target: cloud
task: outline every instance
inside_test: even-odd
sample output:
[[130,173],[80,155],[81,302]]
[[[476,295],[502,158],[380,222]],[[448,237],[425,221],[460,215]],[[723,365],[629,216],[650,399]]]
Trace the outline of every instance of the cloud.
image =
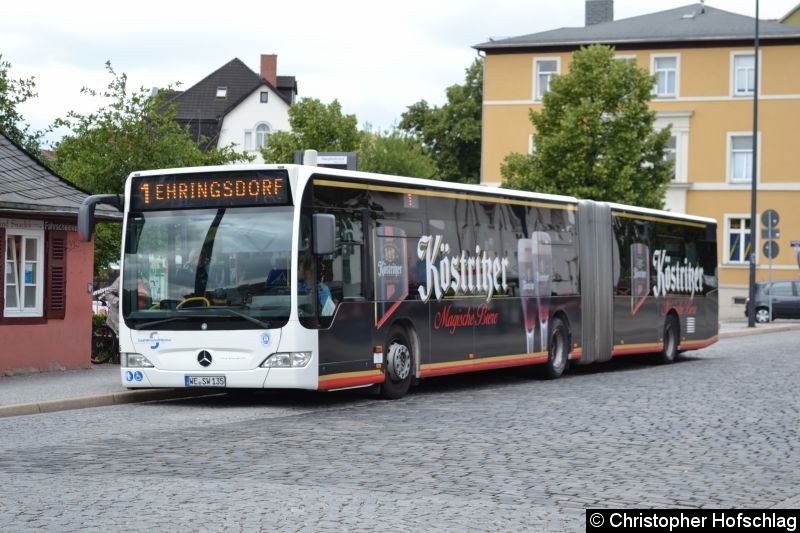
[[[493,0],[407,0],[401,4],[363,0],[271,2],[225,1],[207,9],[205,4],[140,0],[121,9],[99,0],[58,1],[44,0],[37,2],[6,2],[0,20],[0,54],[12,64],[11,77],[36,76],[39,98],[20,109],[34,128],[42,129],[72,109],[87,113],[97,107],[97,101],[80,96],[81,86],[103,89],[110,79],[103,66],[110,59],[117,73],[127,73],[132,87],[162,87],[180,80],[186,89],[236,56],[258,72],[260,53],[278,53],[278,74],[297,77],[300,94],[327,102],[338,99],[347,113],[356,114],[360,124],[370,122],[374,127],[389,128],[409,105],[423,99],[434,105],[444,104],[446,87],[464,81],[464,72],[477,55],[472,46],[494,38],[522,35],[567,26],[583,26],[584,0]],[[616,19],[687,5],[688,0],[615,0],[614,5]],[[779,18],[795,6],[797,0],[774,0],[761,3],[761,18]],[[753,0],[716,0],[706,5],[754,16]]]

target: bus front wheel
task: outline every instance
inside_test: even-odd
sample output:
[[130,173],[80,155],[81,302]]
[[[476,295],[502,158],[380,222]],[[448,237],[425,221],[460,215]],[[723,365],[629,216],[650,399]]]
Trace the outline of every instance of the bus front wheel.
[[408,332],[401,325],[394,325],[390,330],[384,347],[385,359],[385,379],[381,387],[381,397],[388,399],[398,399],[404,396],[408,391],[413,377],[414,359],[413,349]]

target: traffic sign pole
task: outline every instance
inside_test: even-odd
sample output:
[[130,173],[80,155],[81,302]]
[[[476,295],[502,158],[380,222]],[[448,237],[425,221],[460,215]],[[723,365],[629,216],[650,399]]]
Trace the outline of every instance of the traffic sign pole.
[[772,261],[778,254],[780,249],[778,244],[774,239],[780,238],[780,233],[777,225],[780,220],[778,212],[773,209],[767,209],[762,214],[761,218],[762,224],[767,228],[762,230],[762,238],[766,239],[763,250],[764,254],[768,259],[768,280],[770,289],[768,291],[768,306],[770,320],[772,317],[772,297],[771,293],[772,277]]

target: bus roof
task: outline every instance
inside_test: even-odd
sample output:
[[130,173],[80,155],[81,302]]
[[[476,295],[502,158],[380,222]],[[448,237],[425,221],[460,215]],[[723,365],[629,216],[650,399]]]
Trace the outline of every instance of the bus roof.
[[315,173],[324,173],[328,175],[395,185],[403,185],[421,187],[433,187],[465,193],[472,193],[495,196],[508,196],[523,199],[539,200],[562,203],[577,204],[577,199],[569,196],[530,192],[482,185],[476,185],[426,179],[397,176],[358,171],[352,171],[316,166],[289,164],[237,164],[229,165],[177,168],[141,171],[130,173],[129,178],[169,174],[179,174],[205,172],[269,170],[280,169],[305,171],[308,176]]
[[[268,170],[281,169],[289,170],[296,169],[309,175],[322,172],[328,175],[395,185],[403,185],[419,187],[431,187],[455,191],[494,196],[503,196],[523,199],[556,202],[576,205],[578,201],[576,197],[516,190],[491,186],[467,184],[418,178],[414,178],[357,171],[344,170],[326,167],[291,164],[236,164],[228,165],[174,168],[132,172],[128,178],[170,174],[177,174],[207,172]],[[712,218],[703,217],[608,202],[612,210],[626,211],[631,213],[698,222],[706,224],[717,222]]]
[[666,218],[673,218],[677,220],[692,221],[707,224],[717,224],[716,220],[712,218],[698,216],[679,213],[675,213],[670,211],[660,210],[614,203],[608,203],[612,210],[620,210],[638,214],[654,216]]

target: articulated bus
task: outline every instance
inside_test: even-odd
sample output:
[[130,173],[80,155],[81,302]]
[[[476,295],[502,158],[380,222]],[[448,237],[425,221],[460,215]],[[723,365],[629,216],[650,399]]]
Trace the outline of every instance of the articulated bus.
[[113,203],[124,212],[119,335],[122,385],[129,388],[196,387],[334,390],[374,386],[385,398],[400,398],[417,379],[512,366],[531,366],[546,378],[558,378],[569,364],[588,364],[631,353],[652,353],[660,362],[671,363],[681,352],[711,345],[718,337],[718,300],[716,222],[710,219],[575,198],[301,165],[239,165],[136,172],[128,177],[124,195],[90,196],[82,206],[79,223],[84,239],[91,239],[95,204]]

